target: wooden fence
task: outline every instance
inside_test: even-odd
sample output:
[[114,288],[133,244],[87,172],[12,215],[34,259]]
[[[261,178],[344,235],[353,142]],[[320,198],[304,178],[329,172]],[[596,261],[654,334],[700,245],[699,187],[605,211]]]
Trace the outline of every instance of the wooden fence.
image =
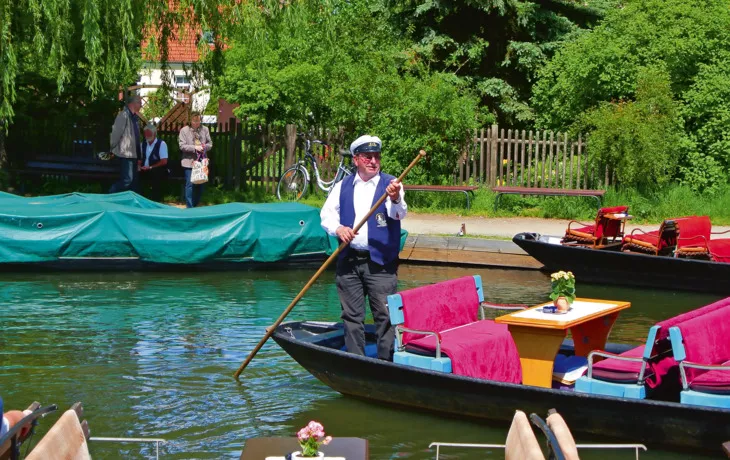
[[574,189],[607,186],[610,182],[610,175],[608,169],[598,175],[596,168],[589,167],[585,150],[586,145],[580,134],[576,139],[572,139],[565,133],[550,131],[533,131],[506,129],[494,125],[490,127],[475,131],[470,149],[463,154],[458,164],[454,179],[455,184],[478,184],[512,186]]
[[[486,186],[505,185],[532,187],[567,188],[591,188],[604,187],[609,184],[610,175],[607,169],[600,174],[593,167],[589,169],[582,135],[573,140],[561,132],[504,129],[494,125],[474,132],[472,143],[459,159],[452,180],[453,184],[482,184]],[[273,192],[280,176],[288,165],[304,156],[302,142],[296,142],[296,129],[292,126],[277,128],[266,126],[241,124],[234,117],[227,121],[208,126],[214,146],[209,154],[214,181],[232,189],[240,190],[249,187],[263,187]],[[108,150],[110,124],[103,123],[92,126],[38,121],[13,126],[6,141],[11,163],[20,168],[24,160],[37,154],[94,157],[99,152]],[[333,148],[326,152],[320,147],[314,148],[324,180],[334,176],[340,158],[337,152],[346,147],[344,132],[317,130],[315,136],[328,142]],[[178,134],[183,125],[167,126],[157,135],[168,143],[170,167],[179,168],[180,158]]]

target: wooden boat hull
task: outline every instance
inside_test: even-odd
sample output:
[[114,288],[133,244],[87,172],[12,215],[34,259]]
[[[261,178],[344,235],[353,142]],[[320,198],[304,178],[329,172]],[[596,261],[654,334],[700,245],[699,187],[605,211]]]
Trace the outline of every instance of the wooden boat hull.
[[559,238],[542,236],[534,233],[519,233],[513,237],[513,242],[544,265],[546,271],[570,270],[583,281],[596,283],[658,288],[676,290],[674,289],[730,294],[730,264],[708,261],[620,252],[616,250],[598,250],[577,246],[566,246],[559,244]]
[[[343,339],[341,325],[321,323],[293,322],[279,326],[272,337],[294,359],[320,381],[342,394],[395,406],[403,406],[464,418],[503,421],[508,425],[516,409],[543,414],[556,407],[574,432],[668,448],[714,449],[719,452],[721,443],[730,438],[730,410],[686,406],[672,402],[627,399],[589,395],[563,390],[556,390],[482,380],[429,371],[362,356],[353,355],[340,350]],[[367,329],[369,342],[374,339],[374,329]]]

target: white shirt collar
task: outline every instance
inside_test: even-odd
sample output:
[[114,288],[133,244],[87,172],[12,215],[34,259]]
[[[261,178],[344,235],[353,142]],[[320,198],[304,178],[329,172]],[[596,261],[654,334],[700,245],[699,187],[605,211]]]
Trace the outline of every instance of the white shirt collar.
[[353,186],[354,186],[359,182],[361,182],[365,184],[371,183],[377,186],[379,182],[380,178],[380,172],[379,172],[369,180],[368,181],[364,181],[359,175],[359,173],[356,173],[353,182]]

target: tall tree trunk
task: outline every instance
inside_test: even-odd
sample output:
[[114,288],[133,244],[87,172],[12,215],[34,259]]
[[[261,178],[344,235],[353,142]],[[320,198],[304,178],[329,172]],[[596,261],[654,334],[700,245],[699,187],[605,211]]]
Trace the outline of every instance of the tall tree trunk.
[[8,166],[8,158],[7,153],[5,147],[5,136],[6,138],[5,129],[5,121],[0,119],[0,170],[5,170]]
[[293,165],[295,161],[296,145],[296,138],[297,134],[296,125],[292,124],[287,124],[285,128],[285,141],[286,151],[285,164],[285,168],[288,168]]

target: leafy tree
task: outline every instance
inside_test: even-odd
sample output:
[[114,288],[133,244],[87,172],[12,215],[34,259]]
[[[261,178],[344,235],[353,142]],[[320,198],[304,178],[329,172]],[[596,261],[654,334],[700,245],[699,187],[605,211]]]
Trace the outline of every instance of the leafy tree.
[[407,165],[421,146],[429,151],[429,167],[420,173],[423,180],[437,181],[451,174],[461,149],[477,122],[477,100],[460,81],[450,74],[431,71],[405,51],[408,43],[401,39],[372,7],[370,1],[321,0],[296,2],[283,6],[278,1],[265,8],[244,5],[240,32],[234,34],[230,49],[225,53],[225,70],[218,81],[218,92],[230,102],[240,103],[236,114],[254,123],[295,123],[303,127],[315,125],[345,131],[348,142],[358,135],[369,132],[380,136],[384,142],[384,170],[397,171]]
[[413,57],[433,69],[451,73],[476,90],[489,111],[502,122],[523,125],[531,123],[535,115],[528,103],[536,72],[552,54],[561,41],[578,33],[598,20],[606,9],[613,7],[617,2],[609,0],[582,2],[559,1],[493,0],[469,0],[453,1],[431,0],[381,0],[380,12],[398,29],[405,31],[413,43],[410,50]]
[[663,185],[671,180],[676,170],[679,158],[690,145],[684,134],[676,103],[672,98],[668,75],[664,69],[650,68],[643,71],[638,83],[635,101],[622,101],[601,104],[597,107],[586,112],[581,119],[578,125],[582,131],[589,130],[587,152],[594,168],[599,171],[605,170],[606,166],[614,173],[618,183],[625,186],[647,189]]
[[148,94],[146,103],[142,109],[142,113],[146,119],[151,119],[164,116],[173,107],[174,103],[170,94],[170,92],[164,89],[159,89]]
[[659,65],[667,69],[675,99],[682,99],[681,95],[691,87],[702,64],[708,63],[716,56],[723,53],[730,45],[730,12],[726,0],[699,0],[690,4],[679,0],[639,0],[626,3],[623,8],[608,11],[605,20],[592,31],[579,34],[559,47],[554,56],[538,73],[538,79],[534,87],[532,102],[537,114],[536,121],[539,127],[565,128],[575,121],[582,112],[603,102],[634,98],[640,73],[644,68]]
[[[50,111],[61,111],[65,105],[75,105],[80,112],[87,111],[96,99],[112,101],[120,88],[136,81],[141,61],[140,43],[148,37],[148,53],[166,63],[168,41],[174,34],[187,32],[194,25],[206,30],[211,29],[218,37],[231,21],[220,20],[229,17],[234,18],[231,3],[223,0],[189,0],[144,2],[135,0],[0,0],[0,168],[5,161],[4,137],[20,106],[27,113],[26,104],[37,107],[44,102]],[[201,50],[208,49],[201,43]]]

